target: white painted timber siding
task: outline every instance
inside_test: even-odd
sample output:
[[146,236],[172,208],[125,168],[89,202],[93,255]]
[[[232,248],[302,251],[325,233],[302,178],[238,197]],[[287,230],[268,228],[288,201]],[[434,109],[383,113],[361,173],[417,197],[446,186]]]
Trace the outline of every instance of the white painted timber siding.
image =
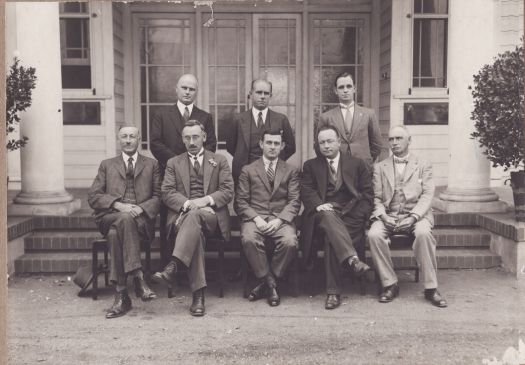
[[115,75],[114,88],[115,118],[115,126],[116,130],[125,123],[124,106],[124,95],[125,91],[124,80],[124,50],[123,27],[123,9],[125,4],[115,2],[112,7],[113,13],[113,23],[114,65],[114,71]]
[[380,55],[380,70],[379,93],[379,113],[378,118],[382,134],[386,145],[388,132],[390,125],[390,108],[391,86],[390,78],[391,72],[391,48],[392,20],[392,0],[383,0],[380,5],[381,14],[380,15]]

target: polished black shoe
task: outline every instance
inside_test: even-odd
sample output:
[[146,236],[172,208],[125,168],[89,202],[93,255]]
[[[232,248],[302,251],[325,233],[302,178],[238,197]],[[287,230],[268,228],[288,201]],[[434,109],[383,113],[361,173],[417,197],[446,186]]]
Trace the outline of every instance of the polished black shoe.
[[150,288],[149,287],[143,277],[136,277],[133,279],[135,292],[137,298],[141,298],[142,301],[148,301],[157,298],[157,296],[154,291]]
[[425,289],[424,296],[425,294],[425,299],[431,302],[431,304],[437,307],[443,308],[447,307],[447,303],[445,299],[441,296],[437,289]]
[[126,290],[120,292],[116,292],[114,302],[111,308],[107,311],[106,316],[107,319],[116,318],[124,315],[132,308],[132,303],[130,298]]
[[354,256],[349,262],[349,266],[351,271],[358,277],[359,277],[363,276],[366,272],[370,270],[370,267],[365,263],[361,261],[356,257],[358,256]]
[[379,302],[384,303],[388,303],[393,301],[395,297],[399,296],[399,287],[397,284],[398,283],[385,287],[379,297]]
[[336,294],[328,294],[326,300],[325,305],[325,309],[329,310],[334,309],[340,306],[341,302],[340,295]]
[[270,289],[269,287],[267,300],[269,305],[273,307],[276,306],[278,306],[280,303],[280,297],[275,287],[271,288]]
[[159,272],[156,272],[152,277],[152,279],[156,282],[161,283],[159,282],[164,282],[170,285],[175,282],[177,270],[177,265],[175,261],[171,260],[166,266],[163,271]]
[[249,293],[248,298],[249,301],[255,301],[261,299],[266,296],[267,289],[266,284],[264,281],[258,285]]
[[199,289],[193,293],[193,298],[192,303],[190,307],[190,314],[193,316],[203,316],[205,313],[205,304],[204,293],[204,289]]

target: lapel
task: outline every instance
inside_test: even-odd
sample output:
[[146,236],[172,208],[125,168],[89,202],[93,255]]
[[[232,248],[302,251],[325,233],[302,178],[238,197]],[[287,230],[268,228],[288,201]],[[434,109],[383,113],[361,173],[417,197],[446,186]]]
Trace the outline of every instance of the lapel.
[[316,171],[315,177],[317,181],[317,185],[323,202],[324,202],[326,195],[327,186],[328,172],[329,167],[325,157],[323,156],[319,156],[315,164],[316,165],[314,171]]
[[408,162],[405,168],[404,173],[403,179],[405,182],[409,180],[418,166],[418,162],[416,157],[412,154],[408,157]]
[[186,151],[185,153],[181,154],[179,159],[181,160],[177,161],[176,159],[176,166],[180,167],[180,174],[182,178],[182,182],[186,193],[186,196],[189,197],[190,195],[190,182],[189,171],[190,165],[188,155]]
[[332,119],[334,123],[334,126],[337,128],[342,139],[348,143],[347,136],[345,130],[344,121],[341,110],[340,106],[337,106],[331,110],[332,114]]
[[134,173],[134,178],[136,179],[139,174],[141,173],[145,166],[145,160],[143,156],[139,153],[137,159],[135,166]]
[[123,180],[126,180],[126,166],[121,154],[118,155],[118,156],[113,159],[113,164],[114,166],[121,176]]
[[393,157],[392,155],[387,158],[381,162],[383,166],[383,172],[386,177],[389,184],[392,190],[393,191],[395,184],[395,178],[393,162]]
[[353,196],[357,197],[361,196],[355,187],[355,180],[354,171],[352,171],[351,166],[352,163],[351,160],[347,161],[347,154],[340,153],[340,159],[341,175],[344,183]]
[[350,133],[350,140],[352,140],[354,136],[355,131],[359,129],[357,126],[362,123],[363,119],[363,111],[361,107],[355,103],[354,104],[354,111],[352,123]]
[[[174,126],[179,133],[181,135],[182,135],[182,131],[184,124],[184,119],[180,112],[178,107],[176,103],[173,106],[173,116],[172,121],[174,125]],[[192,115],[193,113],[195,108],[195,104],[192,111]]]
[[277,163],[276,168],[274,183],[272,194],[273,195],[276,191],[280,184],[284,176],[285,172],[285,163],[279,159],[277,159]]
[[204,191],[206,195],[207,195],[213,169],[218,168],[217,166],[214,166],[208,161],[214,158],[215,154],[205,149],[204,151],[203,160],[203,181]]
[[[263,183],[263,184],[269,193],[272,194],[272,190],[269,183],[264,164],[262,157],[255,162],[255,169],[260,178]],[[275,183],[274,181],[274,185],[275,187]]]
[[248,148],[250,145],[250,138],[251,126],[254,122],[253,120],[252,109],[250,109],[240,115],[242,133],[245,143],[245,144]]

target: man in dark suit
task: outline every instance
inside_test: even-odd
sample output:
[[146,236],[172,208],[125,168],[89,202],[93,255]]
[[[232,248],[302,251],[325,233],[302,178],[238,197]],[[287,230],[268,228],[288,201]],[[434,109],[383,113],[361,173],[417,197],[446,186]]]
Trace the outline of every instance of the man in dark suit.
[[149,288],[144,279],[141,267],[140,250],[140,240],[151,240],[154,236],[154,228],[155,218],[158,212],[160,203],[160,173],[157,161],[142,155],[137,152],[140,140],[138,128],[134,127],[123,127],[117,132],[122,154],[110,159],[102,161],[97,175],[88,194],[88,204],[95,210],[94,215],[97,226],[101,233],[107,238],[110,249],[111,258],[110,269],[110,280],[116,284],[115,302],[106,314],[106,318],[115,318],[123,315],[131,309],[131,300],[127,292],[126,283],[126,275],[133,277],[136,295],[145,301],[156,298],[155,293]]
[[216,147],[216,141],[214,124],[211,114],[200,109],[193,104],[198,92],[198,82],[195,76],[190,74],[185,74],[179,78],[176,87],[177,100],[176,104],[167,109],[162,110],[153,117],[150,132],[150,148],[153,155],[159,162],[164,171],[166,164],[169,159],[186,151],[182,138],[182,130],[186,121],[191,120],[197,120],[204,126],[207,137],[204,148],[215,153]]
[[438,307],[446,307],[447,303],[437,290],[437,280],[436,241],[432,234],[432,229],[434,222],[432,210],[432,200],[434,196],[434,184],[432,178],[432,166],[409,150],[411,137],[407,129],[403,126],[394,126],[389,133],[389,142],[393,155],[382,161],[374,166],[374,211],[372,215],[373,222],[367,237],[375,266],[381,280],[383,290],[379,297],[379,301],[383,303],[391,302],[399,293],[398,280],[394,270],[389,248],[390,236],[397,233],[409,233],[414,236],[413,249],[417,262],[421,269],[425,289],[424,294],[426,299]]
[[168,207],[167,228],[167,235],[171,240],[176,235],[172,258],[162,272],[158,272],[153,275],[155,280],[173,283],[177,271],[181,264],[188,267],[189,284],[193,294],[193,300],[189,313],[194,316],[203,316],[205,312],[204,299],[204,289],[206,285],[204,261],[204,252],[205,236],[213,235],[218,230],[227,241],[230,237],[230,224],[228,206],[233,197],[233,182],[228,162],[224,156],[205,150],[203,145],[206,140],[206,134],[204,126],[199,121],[189,120],[185,125],[182,131],[182,136],[187,152],[172,158],[168,161],[163,182],[161,187],[163,203]]
[[358,276],[363,275],[370,268],[358,258],[356,247],[364,245],[364,231],[372,209],[373,190],[370,174],[364,161],[339,151],[341,140],[336,127],[328,125],[321,127],[318,131],[318,142],[322,156],[306,161],[304,165],[301,183],[301,196],[305,209],[304,209],[300,243],[307,263],[316,258],[317,249],[314,245],[314,229],[321,231],[325,244],[324,252],[327,287],[326,309],[334,309],[340,305],[341,269],[347,269],[354,272]]
[[249,164],[258,159],[262,156],[262,150],[259,143],[264,130],[281,132],[284,144],[284,147],[280,155],[281,160],[286,160],[296,152],[295,138],[290,123],[285,115],[274,111],[268,108],[269,103],[272,95],[272,84],[268,81],[260,79],[253,81],[250,93],[252,99],[253,105],[251,109],[239,114],[234,115],[232,125],[226,139],[226,149],[233,156],[232,167],[232,173],[236,185],[243,166]]
[[[241,220],[241,241],[244,252],[256,276],[261,281],[250,293],[248,299],[253,302],[267,295],[269,306],[276,306],[280,304],[280,299],[277,289],[276,278],[281,278],[284,274],[291,261],[295,258],[297,250],[297,240],[296,229],[294,221],[301,207],[299,185],[298,170],[277,157],[285,147],[280,132],[264,131],[260,143],[263,156],[254,162],[242,168],[236,195],[236,211]],[[270,264],[268,261],[266,252],[270,243],[273,248],[273,256]]]
[[[334,91],[338,98],[340,105],[321,114],[319,121],[314,126],[314,138],[317,138],[317,132],[319,128],[325,125],[331,125],[336,127],[341,138],[341,151],[345,153],[349,151],[352,156],[363,159],[367,164],[371,172],[373,163],[380,154],[383,147],[383,144],[377,119],[373,110],[357,105],[354,101],[354,96],[356,91],[351,73],[343,72],[336,77],[334,84]],[[318,141],[314,141],[314,146],[317,156],[321,156],[317,142]]]

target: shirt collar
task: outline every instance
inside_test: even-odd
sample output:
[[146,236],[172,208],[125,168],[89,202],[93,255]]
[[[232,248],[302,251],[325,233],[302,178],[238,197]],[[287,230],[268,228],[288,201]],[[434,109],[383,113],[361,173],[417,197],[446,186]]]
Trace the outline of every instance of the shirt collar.
[[408,153],[403,157],[398,157],[394,155],[393,156],[394,162],[397,159],[408,160],[410,156],[410,154]]
[[198,157],[199,159],[202,158],[202,157],[204,153],[204,149],[202,146],[201,149],[196,155],[192,155],[192,154],[188,152],[189,157],[191,158]]
[[259,112],[262,112],[262,117],[263,121],[265,121],[269,108],[266,108],[262,110],[260,110],[254,107],[252,107],[252,113],[255,121],[257,122],[258,118]]
[[339,104],[342,109],[353,109],[355,105],[355,104],[353,101],[350,105],[346,105],[341,103]]
[[335,161],[334,162],[334,165],[336,169],[339,164],[340,157],[341,153],[339,151],[335,158],[329,159],[331,158],[326,158],[326,159],[328,163],[329,165],[331,160]]
[[262,158],[263,158],[263,162],[265,167],[269,166],[270,162],[272,162],[274,167],[274,169],[277,163],[278,159],[276,159],[272,161],[268,159],[263,155]]
[[122,152],[122,157],[126,165],[128,164],[128,161],[131,156],[133,158],[133,164],[134,166],[136,162],[138,157],[138,151],[136,151],[132,156],[127,155],[126,153]]
[[189,113],[191,115],[193,108],[194,104],[192,103],[188,105],[183,104],[183,103],[178,100],[176,104],[181,114],[181,115],[185,115],[184,114],[185,107],[188,107]]

